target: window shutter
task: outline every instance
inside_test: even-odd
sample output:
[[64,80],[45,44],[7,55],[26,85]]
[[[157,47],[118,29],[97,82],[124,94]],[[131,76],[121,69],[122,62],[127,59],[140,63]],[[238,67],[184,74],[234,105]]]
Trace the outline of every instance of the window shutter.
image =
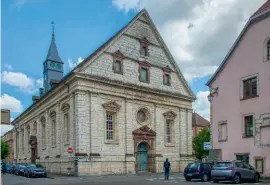
[[218,128],[218,140],[221,140],[221,125],[219,123]]

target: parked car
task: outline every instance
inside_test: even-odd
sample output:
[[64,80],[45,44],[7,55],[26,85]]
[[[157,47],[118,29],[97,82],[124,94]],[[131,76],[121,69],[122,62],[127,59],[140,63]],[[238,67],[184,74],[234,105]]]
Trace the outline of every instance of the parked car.
[[211,174],[212,164],[208,163],[200,163],[196,162],[194,163],[189,163],[184,170],[184,176],[187,181],[191,181],[193,179],[201,179],[201,181],[205,182],[211,180]]
[[24,171],[26,167],[24,164],[18,164],[15,169],[15,173],[13,174],[20,175],[24,175]]
[[47,174],[45,170],[41,168],[39,168],[34,164],[30,164],[28,165],[27,165],[24,172],[24,176],[26,176],[30,178],[33,177],[47,177]]
[[235,161],[220,161],[215,164],[211,172],[211,176],[214,183],[218,183],[220,181],[232,181],[237,184],[238,183],[245,180],[246,181],[252,181],[259,182],[260,176],[259,172],[253,167],[248,164],[238,160],[233,160]]
[[16,164],[12,164],[9,169],[8,173],[10,174],[14,174],[16,168]]

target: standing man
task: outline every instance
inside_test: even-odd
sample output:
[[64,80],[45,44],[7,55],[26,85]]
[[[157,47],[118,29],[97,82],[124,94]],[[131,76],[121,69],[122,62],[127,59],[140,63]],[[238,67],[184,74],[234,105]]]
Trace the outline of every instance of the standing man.
[[165,180],[169,180],[170,164],[170,161],[169,163],[168,158],[166,158],[166,162],[165,160],[164,164],[165,178]]

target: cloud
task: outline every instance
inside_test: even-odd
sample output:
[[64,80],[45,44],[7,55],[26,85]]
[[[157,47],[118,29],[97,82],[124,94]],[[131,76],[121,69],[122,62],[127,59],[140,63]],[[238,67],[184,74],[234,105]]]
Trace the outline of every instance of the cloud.
[[17,99],[14,97],[7,95],[9,94],[4,94],[2,95],[1,96],[0,102],[1,104],[1,108],[4,109],[9,109],[11,113],[12,112],[21,113],[23,109],[23,107],[21,101]]
[[1,136],[8,132],[9,131],[13,129],[13,125],[1,125]]
[[196,96],[197,98],[195,102],[193,103],[193,107],[194,111],[208,120],[210,120],[210,104],[207,97],[209,95],[209,91],[199,91]]
[[12,65],[8,64],[5,64],[5,68],[9,71],[13,70],[13,69]]
[[36,80],[36,84],[40,87],[43,87],[43,78],[38,79]]
[[41,79],[35,80],[29,77],[25,74],[20,72],[17,72],[3,71],[2,76],[2,81],[5,85],[6,84],[17,87],[21,91],[29,94],[33,94],[33,93],[37,92],[37,91],[41,84]]
[[82,57],[80,57],[77,59],[78,60],[73,62],[72,59],[68,58],[68,65],[70,69],[73,69],[75,67],[84,60]]
[[13,0],[13,3],[11,5],[12,7],[20,9],[25,5],[29,3],[40,3],[47,2],[47,0]]
[[169,48],[183,73],[190,83],[194,78],[201,78],[213,73],[222,61],[244,26],[248,19],[266,0],[228,0],[224,1],[218,0],[157,0],[138,0],[134,1],[130,0],[112,0],[112,4],[120,10],[125,12],[132,11],[137,11],[146,8]]

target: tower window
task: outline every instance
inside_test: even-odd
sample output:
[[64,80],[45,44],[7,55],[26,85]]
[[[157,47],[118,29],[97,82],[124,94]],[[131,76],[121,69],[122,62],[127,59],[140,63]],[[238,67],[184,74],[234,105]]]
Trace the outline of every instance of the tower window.
[[59,64],[56,65],[57,69],[61,69],[61,64],[57,63]]

